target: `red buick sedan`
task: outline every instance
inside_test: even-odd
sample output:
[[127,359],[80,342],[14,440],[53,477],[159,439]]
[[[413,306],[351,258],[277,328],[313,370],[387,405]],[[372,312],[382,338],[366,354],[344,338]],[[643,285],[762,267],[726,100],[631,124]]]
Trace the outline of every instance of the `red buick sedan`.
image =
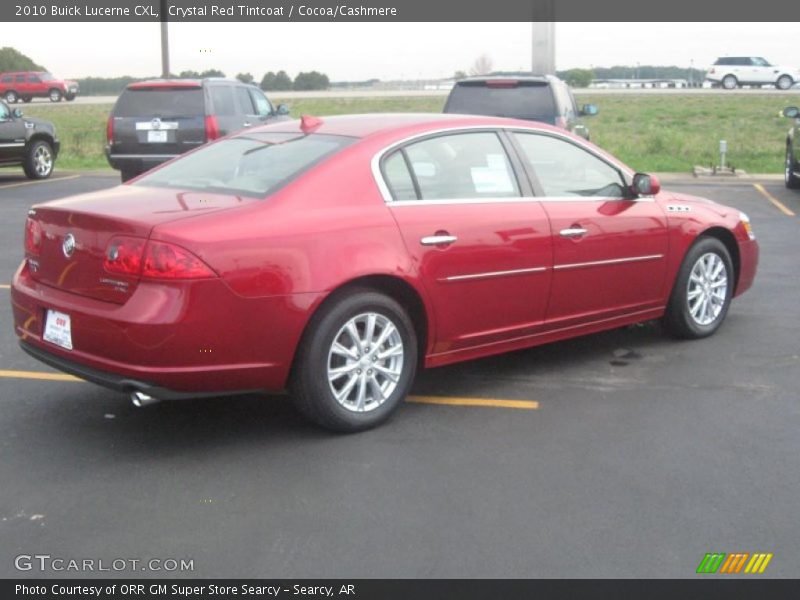
[[707,200],[660,190],[656,177],[636,173],[592,144],[559,129],[523,121],[474,116],[383,114],[301,119],[253,129],[210,144],[116,188],[33,206],[25,226],[25,259],[13,278],[12,297],[16,331],[23,349],[45,363],[98,384],[130,393],[137,406],[164,399],[290,389],[299,408],[314,421],[333,430],[355,431],[385,421],[409,391],[418,367],[434,367],[659,318],[672,334],[690,339],[710,335],[722,324],[732,299],[752,286],[758,259],[758,246],[745,213]]

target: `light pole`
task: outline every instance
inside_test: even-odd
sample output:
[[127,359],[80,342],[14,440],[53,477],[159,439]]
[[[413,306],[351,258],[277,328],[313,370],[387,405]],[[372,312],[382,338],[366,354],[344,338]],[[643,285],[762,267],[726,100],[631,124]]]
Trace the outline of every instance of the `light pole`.
[[532,57],[531,70],[533,75],[540,75],[555,74],[556,69],[555,60],[555,27],[554,0],[538,0],[534,4],[532,27]]
[[160,0],[161,36],[161,50],[162,72],[162,78],[170,78],[169,44],[168,37],[167,8],[167,0]]

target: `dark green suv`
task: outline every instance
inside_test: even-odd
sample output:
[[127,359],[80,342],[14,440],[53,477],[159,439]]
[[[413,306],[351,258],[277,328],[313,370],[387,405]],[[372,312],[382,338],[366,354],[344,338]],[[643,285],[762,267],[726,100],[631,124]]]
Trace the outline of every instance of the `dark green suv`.
[[789,130],[786,141],[785,170],[785,184],[787,188],[794,189],[800,189],[800,108],[793,106],[785,108],[782,112],[783,116],[794,120],[793,127]]

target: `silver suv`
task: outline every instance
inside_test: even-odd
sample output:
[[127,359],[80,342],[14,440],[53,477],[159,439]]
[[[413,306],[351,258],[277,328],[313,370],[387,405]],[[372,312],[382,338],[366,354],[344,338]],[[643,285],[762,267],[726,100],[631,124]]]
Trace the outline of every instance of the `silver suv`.
[[742,85],[775,85],[778,89],[787,90],[800,80],[800,70],[796,67],[790,67],[773,65],[761,57],[722,57],[717,59],[706,75],[706,80],[719,85],[726,89],[734,89]]

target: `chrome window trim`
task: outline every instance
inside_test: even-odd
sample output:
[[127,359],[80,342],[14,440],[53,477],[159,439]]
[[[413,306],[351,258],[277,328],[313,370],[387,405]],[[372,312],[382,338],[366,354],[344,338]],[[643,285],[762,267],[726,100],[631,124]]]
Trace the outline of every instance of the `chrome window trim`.
[[[392,143],[375,153],[371,161],[371,168],[374,179],[386,204],[390,205],[413,204],[418,206],[435,203],[459,204],[472,203],[490,203],[514,201],[540,201],[544,200],[567,201],[598,201],[621,200],[625,198],[597,197],[514,197],[497,199],[483,198],[434,200],[395,201],[381,171],[380,164],[383,157],[392,151],[406,144],[418,139],[447,134],[467,133],[480,131],[495,132],[503,131],[508,132],[519,131],[552,136],[573,144],[585,150],[597,158],[618,168],[623,173],[631,177],[636,173],[615,159],[611,160],[607,157],[599,156],[583,139],[576,139],[560,132],[522,125],[501,125],[482,125],[456,126],[440,128],[414,134]],[[652,197],[635,198],[635,200],[641,200],[652,199]]]
[[650,196],[646,196],[634,199],[628,199],[616,197],[573,196],[561,197],[546,197],[524,196],[520,197],[496,198],[469,198],[447,199],[417,200],[393,200],[385,204],[391,207],[415,206],[419,207],[426,206],[461,204],[488,204],[530,202],[590,202],[629,201],[640,202],[655,201],[654,197]]
[[485,272],[479,273],[460,275],[450,276],[438,279],[438,281],[447,282],[454,282],[466,280],[485,279],[497,277],[510,276],[524,274],[543,272],[547,270],[547,267],[543,266],[541,267],[537,267],[509,270]]
[[563,264],[554,265],[553,270],[563,270],[580,268],[593,266],[597,266],[636,262],[640,262],[654,260],[658,260],[664,258],[664,254],[658,254],[654,255],[648,255],[605,260]]

